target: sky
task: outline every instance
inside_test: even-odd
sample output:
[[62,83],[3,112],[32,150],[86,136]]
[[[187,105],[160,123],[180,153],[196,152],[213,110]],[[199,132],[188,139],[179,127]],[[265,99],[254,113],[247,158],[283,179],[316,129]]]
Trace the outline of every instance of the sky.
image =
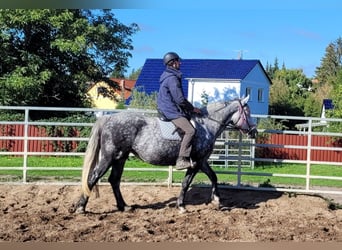
[[140,31],[132,35],[134,49],[129,60],[129,66],[126,75],[142,67],[147,58],[162,58],[166,52],[173,51],[177,53],[184,59],[239,59],[258,59],[266,69],[266,64],[273,65],[277,58],[280,67],[284,64],[287,69],[302,69],[305,75],[310,78],[315,76],[315,72],[325,54],[326,47],[342,36],[342,1],[338,0],[313,1],[285,0],[281,1],[273,0],[254,0],[226,1],[211,0],[207,1],[201,0],[180,0],[160,1],[146,0],[146,5],[134,9],[134,3],[127,8],[114,9],[115,16],[119,22],[128,25],[135,22],[140,27]]

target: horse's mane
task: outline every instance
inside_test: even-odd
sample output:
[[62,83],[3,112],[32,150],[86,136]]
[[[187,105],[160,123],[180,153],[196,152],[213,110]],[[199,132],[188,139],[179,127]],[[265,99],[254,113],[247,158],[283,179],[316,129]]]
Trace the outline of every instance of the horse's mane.
[[209,103],[208,105],[202,108],[201,107],[202,113],[203,114],[207,114],[214,113],[218,110],[222,108],[224,106],[230,105],[231,103],[235,101],[239,101],[240,100],[239,98],[235,98],[228,101],[221,101]]
[[224,101],[212,102],[210,103],[205,107],[208,111],[213,109],[217,109],[217,107],[224,105],[228,105],[233,102],[235,101],[239,101],[241,99],[237,98],[235,98],[233,99],[228,101]]
[[210,103],[204,108],[207,109],[209,111],[217,109],[218,106],[221,106],[225,104],[227,102],[223,101],[221,101],[217,102]]
[[228,101],[221,101],[209,103],[206,107],[203,107],[209,112],[213,110],[215,110],[219,107],[224,105],[228,105],[233,102],[241,99],[238,98],[233,99]]

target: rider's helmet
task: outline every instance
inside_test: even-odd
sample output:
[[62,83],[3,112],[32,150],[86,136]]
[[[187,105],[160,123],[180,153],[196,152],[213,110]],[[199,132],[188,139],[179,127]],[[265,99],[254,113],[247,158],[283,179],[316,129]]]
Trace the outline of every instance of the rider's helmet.
[[169,52],[165,54],[163,59],[164,65],[166,65],[170,62],[174,60],[179,60],[180,58],[177,53],[173,52]]

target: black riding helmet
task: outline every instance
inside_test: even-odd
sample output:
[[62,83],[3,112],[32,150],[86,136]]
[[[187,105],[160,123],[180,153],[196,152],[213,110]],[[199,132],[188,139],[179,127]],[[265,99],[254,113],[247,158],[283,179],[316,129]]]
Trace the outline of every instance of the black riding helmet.
[[175,60],[179,60],[180,58],[177,53],[173,52],[169,52],[165,54],[163,59],[164,65],[166,65],[171,61]]

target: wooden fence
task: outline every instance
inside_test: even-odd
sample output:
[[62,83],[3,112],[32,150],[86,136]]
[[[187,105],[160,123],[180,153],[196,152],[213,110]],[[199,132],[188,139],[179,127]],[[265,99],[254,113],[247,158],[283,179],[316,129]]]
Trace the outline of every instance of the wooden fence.
[[[52,141],[48,138],[53,136],[49,135],[45,127],[41,127],[32,125],[28,125],[28,137],[47,137],[46,140],[38,140],[30,139],[28,142],[28,152],[71,152],[76,150],[79,142],[71,141],[64,141],[62,140]],[[24,136],[24,132],[25,126],[22,124],[16,124],[12,125],[0,125],[0,136],[12,137],[11,138],[1,139],[0,142],[0,151],[15,152],[24,152],[24,140],[19,138]],[[55,127],[53,132],[54,136],[59,137],[63,137],[63,129]],[[68,137],[77,137],[79,134],[76,129],[69,129],[68,133]]]
[[[275,148],[263,148],[259,153],[259,158],[274,158],[279,159],[302,160],[307,160],[307,148],[303,149],[299,146],[305,147],[308,146],[308,135],[288,134],[270,134],[269,138],[266,139],[263,143],[269,144],[280,145]],[[338,162],[342,162],[342,152],[338,150],[328,150],[329,147],[333,147],[340,148],[341,146],[339,140],[333,137],[320,135],[311,135],[311,143],[310,147],[312,147],[310,156],[311,156],[310,160],[313,161]],[[285,147],[285,145],[289,145],[294,146],[294,148],[289,148]],[[295,148],[297,146],[299,148]],[[313,149],[318,148],[320,149]]]

